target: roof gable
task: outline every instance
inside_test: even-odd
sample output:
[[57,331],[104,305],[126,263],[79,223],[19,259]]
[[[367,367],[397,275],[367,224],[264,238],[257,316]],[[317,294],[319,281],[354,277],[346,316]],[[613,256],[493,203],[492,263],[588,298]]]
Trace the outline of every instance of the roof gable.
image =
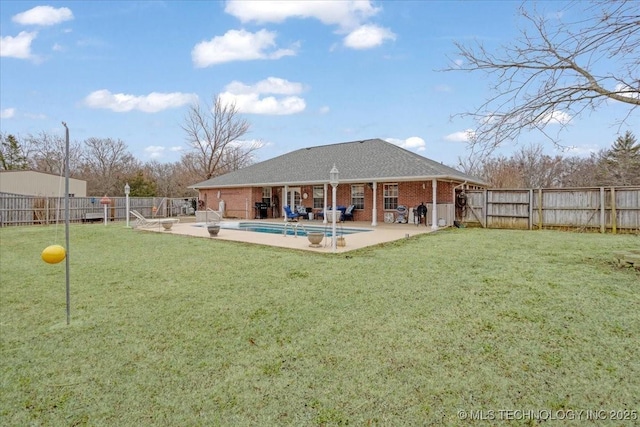
[[291,152],[191,186],[191,188],[208,188],[215,187],[308,184],[319,184],[328,182],[330,169],[335,164],[340,174],[340,182],[403,181],[422,179],[445,178],[473,183],[484,184],[481,180],[467,175],[452,168],[379,139],[366,140],[311,147],[296,150]]

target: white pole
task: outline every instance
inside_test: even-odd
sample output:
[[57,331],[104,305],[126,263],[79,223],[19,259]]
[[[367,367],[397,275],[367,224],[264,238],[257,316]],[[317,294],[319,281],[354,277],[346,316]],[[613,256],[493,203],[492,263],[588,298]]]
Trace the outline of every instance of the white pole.
[[104,208],[104,224],[106,227],[107,223],[107,217],[108,213],[107,208],[107,204],[105,204],[107,203],[103,204]]
[[130,188],[127,182],[125,186],[126,207],[126,214],[125,212],[126,218],[126,227],[129,228],[130,222],[129,224],[130,218],[130,203],[129,196]]
[[377,226],[377,182],[373,182],[373,200],[372,205],[373,203],[372,217],[372,221],[371,225],[373,226]]
[[324,197],[323,212],[323,224],[327,224],[327,200],[328,186],[325,182],[323,190]]
[[432,227],[431,225],[432,230],[436,230],[438,229],[438,225],[437,223],[438,219],[437,206],[437,180],[433,178],[432,183],[432,198],[433,202],[432,215]]
[[337,185],[332,184],[332,251],[335,253],[337,250],[336,226],[336,189]]
[[286,212],[284,210],[284,206],[285,206],[289,205],[288,198],[288,194],[289,190],[288,185],[285,185],[283,189],[283,195],[282,200],[283,198],[282,210],[284,217],[284,222],[288,222],[286,221],[288,220]]
[[69,130],[65,122],[62,123],[66,130],[65,135],[65,234],[66,254],[65,258],[66,280],[66,322],[68,326],[70,323],[70,268],[69,259],[70,245],[69,226],[70,222],[69,203]]
[[336,215],[337,191],[336,191],[339,181],[339,172],[334,164],[330,172],[330,183],[332,187],[332,251],[335,253],[337,250],[336,221]]

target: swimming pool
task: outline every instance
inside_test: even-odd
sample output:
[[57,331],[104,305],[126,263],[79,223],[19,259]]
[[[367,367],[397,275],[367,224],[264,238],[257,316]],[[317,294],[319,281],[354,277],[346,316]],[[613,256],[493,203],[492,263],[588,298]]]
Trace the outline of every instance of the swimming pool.
[[[286,235],[291,235],[306,236],[308,232],[322,232],[328,237],[332,236],[332,224],[313,225],[301,222],[295,223],[274,223],[260,222],[238,221],[223,221],[219,223],[221,229],[225,229],[284,235],[286,230]],[[344,227],[338,224],[336,227],[336,233],[338,236],[363,232],[368,232],[373,230],[363,228],[351,227]],[[198,223],[193,226],[200,227],[204,227],[205,223]]]

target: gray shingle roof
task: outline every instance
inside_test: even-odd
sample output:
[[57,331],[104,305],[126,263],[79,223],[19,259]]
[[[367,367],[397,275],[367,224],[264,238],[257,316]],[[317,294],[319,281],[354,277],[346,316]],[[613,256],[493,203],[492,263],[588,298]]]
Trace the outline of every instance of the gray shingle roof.
[[192,185],[190,188],[210,188],[248,186],[265,186],[315,184],[321,184],[329,181],[329,173],[334,163],[339,171],[339,181],[345,183],[357,183],[377,181],[408,181],[437,179],[449,179],[483,185],[483,181],[465,174],[452,168],[404,149],[380,139],[365,140],[304,148],[249,166],[245,168]]

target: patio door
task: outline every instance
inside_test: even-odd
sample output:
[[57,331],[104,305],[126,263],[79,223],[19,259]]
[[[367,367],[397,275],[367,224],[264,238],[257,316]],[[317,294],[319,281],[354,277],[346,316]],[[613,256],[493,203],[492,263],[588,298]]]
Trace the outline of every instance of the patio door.
[[[294,212],[296,207],[301,205],[301,187],[289,187],[288,190],[289,190],[286,199],[287,199],[287,203],[292,209]],[[284,194],[282,198],[284,205]]]

